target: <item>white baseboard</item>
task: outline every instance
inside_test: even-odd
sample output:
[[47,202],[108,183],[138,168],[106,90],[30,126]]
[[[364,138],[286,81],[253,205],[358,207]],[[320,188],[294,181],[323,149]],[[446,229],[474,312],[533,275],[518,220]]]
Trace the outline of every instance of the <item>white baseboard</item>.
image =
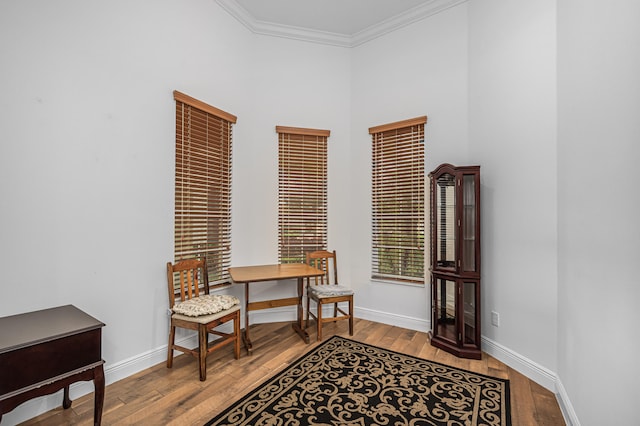
[[[554,372],[488,338],[483,336],[482,341],[482,350],[507,365],[554,393],[559,404],[567,426],[581,426],[560,380]],[[354,312],[355,317],[418,331],[427,332],[431,330],[431,322],[428,320],[374,310],[355,307]],[[256,312],[252,312],[251,323],[286,321],[293,321],[295,317],[295,309],[282,309],[278,311],[274,310],[260,311],[260,315]]]
[[556,384],[557,378],[555,373],[527,358],[484,336],[482,338],[482,350],[505,364],[513,368],[552,392],[556,393]]
[[[557,398],[564,417],[568,426],[581,426],[565,390],[556,374],[548,369],[486,337],[482,337],[483,351],[528,377],[554,393]],[[166,362],[166,344],[154,349],[140,354],[119,362],[105,365],[105,381],[108,385],[163,362]],[[62,390],[57,393],[27,401],[2,417],[2,426],[12,426],[60,406],[62,401]],[[354,311],[355,317],[418,331],[428,332],[430,328],[430,320],[383,312],[374,310],[355,307]],[[295,308],[289,307],[250,312],[250,321],[252,324],[272,322],[294,321],[296,316]],[[93,382],[78,382],[70,386],[70,394],[72,400],[94,391]],[[180,338],[180,344],[190,347],[196,345],[196,337]]]
[[576,413],[571,403],[568,395],[560,379],[558,378],[556,386],[558,391],[556,395],[567,426],[580,426],[580,423]]
[[[413,330],[427,332],[430,328],[430,321],[426,320],[402,315],[389,313],[356,307],[354,309],[354,317],[385,324]],[[285,307],[259,311],[252,311],[250,314],[250,323],[253,324],[271,322],[295,321],[296,315],[295,308]],[[332,306],[326,306],[323,310],[327,315],[331,315]],[[312,306],[310,311],[314,312],[314,307]]]
[[[111,384],[158,364],[166,362],[167,352],[167,344],[113,364],[105,363],[105,385]],[[61,406],[62,400],[62,389],[56,393],[32,399],[20,405],[10,412],[3,415],[1,426],[13,426]],[[252,312],[250,314],[250,321],[252,324],[268,322],[294,321],[296,316],[296,310],[292,307],[286,307]],[[76,382],[70,386],[70,397],[72,401],[87,394],[94,392],[93,382]],[[196,336],[178,339],[178,343],[186,347],[193,347],[197,345]],[[244,322],[244,314],[241,321]]]
[[531,380],[539,384],[555,394],[557,400],[567,426],[581,426],[567,394],[557,374],[546,368],[523,356],[484,336],[482,338],[482,350],[488,354],[524,375]]
[[417,331],[428,332],[430,329],[430,320],[423,319],[401,315],[388,313],[369,309],[354,307],[354,316],[358,318],[404,328]]
[[[167,352],[167,344],[157,348],[129,358],[114,364],[105,364],[105,385],[111,384],[155,365],[166,362]],[[2,426],[12,426],[27,420],[61,406],[62,402],[62,390],[53,394],[33,399],[26,402],[20,405],[10,412],[3,415],[2,420]],[[94,392],[94,387],[93,382],[76,382],[70,386],[70,397],[72,401],[87,394]],[[196,339],[193,337],[180,340],[180,344],[187,346],[196,344]]]

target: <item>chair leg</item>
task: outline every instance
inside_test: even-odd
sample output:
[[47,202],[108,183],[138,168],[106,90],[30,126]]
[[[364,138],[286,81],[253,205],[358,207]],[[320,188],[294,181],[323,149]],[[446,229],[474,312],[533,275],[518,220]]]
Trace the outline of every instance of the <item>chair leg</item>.
[[204,324],[200,324],[198,328],[199,352],[198,358],[199,364],[199,373],[200,381],[206,381],[206,366],[207,344],[207,332],[206,328]]
[[322,304],[319,299],[318,301],[317,299],[317,319],[316,317],[317,323],[317,341],[321,341],[322,339]]
[[171,325],[170,328],[169,339],[168,343],[167,364],[167,368],[172,368],[173,358],[173,348],[175,341],[175,326]]
[[[307,328],[309,327],[309,323],[310,311],[309,312],[310,306],[310,298],[307,293],[306,304],[306,321],[305,328]],[[308,288],[307,291],[309,291]]]
[[353,336],[353,324],[354,320],[353,309],[353,302],[352,300],[348,302],[349,304],[349,330],[350,336]]
[[334,315],[333,313],[334,318],[338,316],[338,303],[336,303],[338,302],[334,303]]
[[240,355],[240,310],[238,310],[233,321],[234,323],[234,353],[235,359],[239,359]]

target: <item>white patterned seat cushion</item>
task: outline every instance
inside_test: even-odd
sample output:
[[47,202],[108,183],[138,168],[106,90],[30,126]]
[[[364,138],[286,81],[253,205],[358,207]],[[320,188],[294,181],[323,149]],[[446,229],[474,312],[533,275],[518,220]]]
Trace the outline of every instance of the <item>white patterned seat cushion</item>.
[[353,295],[353,290],[344,286],[337,284],[339,285],[312,285],[309,289],[312,294],[313,295],[320,298],[325,297],[329,297],[349,295]]
[[192,317],[197,317],[207,315],[215,314],[219,312],[227,310],[240,303],[239,299],[237,297],[230,295],[219,295],[221,294],[209,295],[204,295],[183,301],[175,304],[172,310],[174,313]]

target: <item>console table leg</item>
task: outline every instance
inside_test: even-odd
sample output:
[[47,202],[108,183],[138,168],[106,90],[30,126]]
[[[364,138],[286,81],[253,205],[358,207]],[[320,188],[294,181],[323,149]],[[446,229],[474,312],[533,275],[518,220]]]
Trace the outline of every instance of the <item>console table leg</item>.
[[64,409],[66,409],[70,408],[72,404],[72,400],[70,399],[69,392],[69,385],[68,385],[64,387],[63,394],[63,401],[62,405]]
[[101,421],[104,402],[105,384],[104,372],[103,365],[97,366],[94,371],[94,386],[95,390],[94,397],[94,426],[101,426]]

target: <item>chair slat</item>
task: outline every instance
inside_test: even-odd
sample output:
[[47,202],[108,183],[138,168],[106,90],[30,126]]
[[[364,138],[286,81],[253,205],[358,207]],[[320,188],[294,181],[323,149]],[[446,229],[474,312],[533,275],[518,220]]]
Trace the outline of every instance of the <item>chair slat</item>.
[[193,291],[192,287],[193,279],[193,272],[191,269],[187,271],[187,282],[186,282],[188,289],[188,296],[190,300],[193,296]]
[[179,273],[180,283],[181,296],[181,300],[185,300],[185,292],[184,271],[180,271]]

